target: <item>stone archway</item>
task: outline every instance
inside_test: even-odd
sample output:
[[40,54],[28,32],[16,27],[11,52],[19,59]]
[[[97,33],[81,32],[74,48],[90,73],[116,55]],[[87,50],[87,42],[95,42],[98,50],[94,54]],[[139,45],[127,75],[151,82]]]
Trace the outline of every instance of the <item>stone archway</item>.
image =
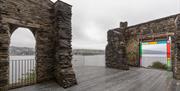
[[36,40],[36,57],[37,70],[36,68],[37,74],[37,82],[41,82],[49,80],[55,80],[60,85],[65,88],[69,87],[73,85],[77,84],[74,71],[73,72],[71,61],[72,57],[71,52],[72,52],[71,43],[71,5],[65,3],[58,0],[56,3],[52,3],[51,1],[47,0],[0,0],[0,74],[0,90],[2,91],[6,91],[8,88],[8,80],[9,80],[8,76],[9,62],[8,64],[9,56],[8,51],[9,47],[10,37],[11,33],[18,27],[24,27],[28,28],[32,31],[35,36]]
[[[178,15],[174,15],[167,17],[151,21],[136,25],[128,27],[127,24],[127,22],[121,22],[120,24],[120,28],[113,29],[108,31],[108,44],[106,48],[106,66],[108,67],[122,69],[127,69],[129,66],[128,61],[133,61],[131,64],[131,66],[139,66],[139,58],[140,60],[139,53],[139,48],[135,47],[138,46],[139,46],[140,41],[149,40],[154,40],[159,39],[166,38],[169,36],[173,36],[172,53],[175,59],[172,65],[173,67],[173,72],[174,78],[179,79],[180,79],[180,58],[179,60],[180,48],[179,46],[180,42],[179,34],[180,28],[180,14],[176,14]],[[133,60],[128,59],[128,55],[131,54],[128,49],[131,49],[131,52],[135,52],[133,56]],[[133,46],[133,47],[131,46],[132,44]],[[126,47],[131,47],[129,48]]]
[[36,45],[36,40],[34,34],[30,29],[22,27],[19,27],[12,32],[11,33],[10,39],[9,54],[9,89],[12,89],[22,87],[27,85],[36,84],[36,55],[35,57],[36,51],[35,49]]

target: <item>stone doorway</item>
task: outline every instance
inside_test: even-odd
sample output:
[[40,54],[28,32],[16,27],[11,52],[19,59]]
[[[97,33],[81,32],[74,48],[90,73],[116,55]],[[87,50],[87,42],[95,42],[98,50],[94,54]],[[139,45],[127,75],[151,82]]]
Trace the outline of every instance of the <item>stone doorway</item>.
[[[139,62],[141,67],[151,68],[156,67],[160,69],[162,68],[163,69],[168,70],[172,70],[172,66],[174,62],[174,53],[171,48],[175,47],[174,46],[174,44],[172,47],[173,42],[172,44],[172,37],[168,36],[165,35],[166,38],[157,38],[157,39],[141,41],[139,45]],[[158,66],[160,67],[157,67]]]

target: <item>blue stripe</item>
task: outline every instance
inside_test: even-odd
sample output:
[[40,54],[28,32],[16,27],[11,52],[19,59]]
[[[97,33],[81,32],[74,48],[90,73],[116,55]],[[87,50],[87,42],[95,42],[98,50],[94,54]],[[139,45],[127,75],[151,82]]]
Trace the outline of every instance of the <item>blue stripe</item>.
[[157,44],[166,44],[168,42],[166,41],[158,41]]

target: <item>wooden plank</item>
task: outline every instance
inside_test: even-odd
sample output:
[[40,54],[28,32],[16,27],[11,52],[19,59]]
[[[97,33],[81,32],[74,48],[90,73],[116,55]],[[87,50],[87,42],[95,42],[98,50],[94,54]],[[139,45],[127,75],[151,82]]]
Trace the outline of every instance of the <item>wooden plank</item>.
[[178,82],[180,83],[179,81],[174,81],[170,80],[172,79],[172,73],[170,72],[159,70],[152,69],[138,68],[132,68],[128,71],[124,71],[115,69],[111,69],[103,67],[89,67],[83,66],[85,67],[75,67],[75,71],[79,82],[76,86],[66,89],[61,88],[59,85],[54,82],[49,82],[38,84],[31,86],[26,87],[18,89],[10,90],[11,91],[180,91],[180,85],[177,85]]

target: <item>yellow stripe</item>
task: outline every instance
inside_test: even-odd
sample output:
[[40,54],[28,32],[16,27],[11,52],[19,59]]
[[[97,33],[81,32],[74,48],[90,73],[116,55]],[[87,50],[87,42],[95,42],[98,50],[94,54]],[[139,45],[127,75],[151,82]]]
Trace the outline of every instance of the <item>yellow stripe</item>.
[[157,42],[149,42],[149,44],[157,44]]
[[167,58],[168,61],[172,60],[170,59],[172,58]]

